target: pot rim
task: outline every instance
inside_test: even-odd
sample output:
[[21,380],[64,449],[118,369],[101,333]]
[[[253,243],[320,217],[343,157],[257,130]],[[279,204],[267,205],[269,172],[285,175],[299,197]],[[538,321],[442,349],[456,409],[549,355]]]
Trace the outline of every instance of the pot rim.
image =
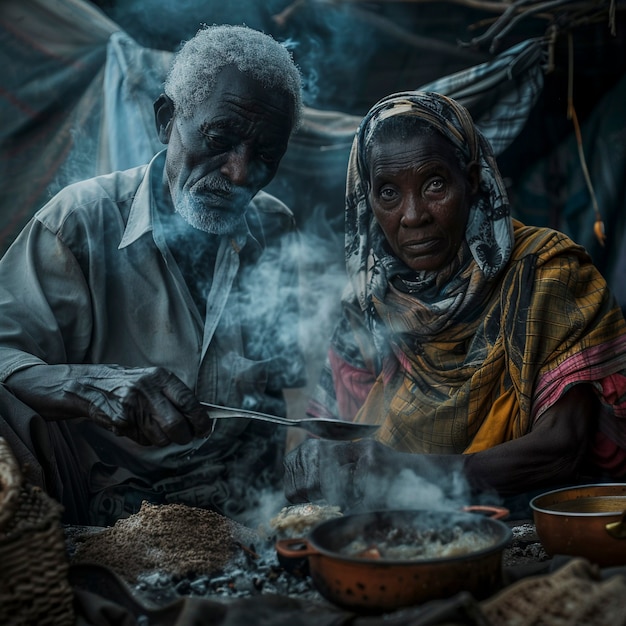
[[[591,488],[614,487],[619,487],[624,488],[625,509],[626,507],[626,483],[623,482],[619,483],[591,483],[578,485],[551,490],[538,495],[534,497],[530,500],[529,505],[534,512],[563,517],[599,518],[606,517],[614,517],[617,515],[622,515],[623,511],[600,511],[594,512],[572,511],[562,511],[546,508],[537,503],[542,499],[562,493],[569,492],[574,496],[576,492]],[[602,494],[587,496],[590,498],[603,497]],[[571,500],[577,499],[573,496]],[[605,497],[611,494],[606,494]]]
[[[483,516],[469,512],[454,510],[402,509],[384,509],[346,515],[342,517],[326,520],[314,527],[302,541],[306,543],[317,552],[322,555],[339,561],[370,566],[408,566],[446,564],[462,561],[471,561],[484,556],[503,551],[510,542],[513,534],[510,528],[501,520]],[[313,536],[325,527],[329,528],[347,519],[361,517],[370,517],[379,515],[408,514],[417,514],[422,513],[433,515],[452,515],[465,521],[471,521],[480,520],[476,523],[490,526],[498,530],[501,536],[492,545],[461,555],[446,557],[401,559],[370,559],[342,554],[319,545]]]

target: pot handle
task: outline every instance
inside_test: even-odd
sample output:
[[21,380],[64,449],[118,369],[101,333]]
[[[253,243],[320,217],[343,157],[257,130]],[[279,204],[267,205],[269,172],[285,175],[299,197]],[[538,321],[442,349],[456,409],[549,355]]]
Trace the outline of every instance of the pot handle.
[[276,551],[282,556],[288,558],[301,558],[319,554],[317,550],[311,546],[307,540],[303,538],[288,538],[277,540],[275,545]]
[[489,505],[469,505],[461,507],[464,512],[475,512],[484,514],[492,519],[503,519],[509,516],[510,510],[504,507],[493,506]]
[[612,536],[613,538],[622,540],[626,539],[626,509],[622,514],[620,520],[606,524],[605,528],[608,534]]

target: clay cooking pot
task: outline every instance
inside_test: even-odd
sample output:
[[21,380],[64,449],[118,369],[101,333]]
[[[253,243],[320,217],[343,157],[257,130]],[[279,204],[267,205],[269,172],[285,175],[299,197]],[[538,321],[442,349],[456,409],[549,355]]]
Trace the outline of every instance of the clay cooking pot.
[[[502,552],[513,536],[508,526],[499,520],[465,511],[396,510],[392,511],[377,511],[350,515],[325,521],[314,527],[305,538],[281,539],[276,544],[277,553],[284,558],[297,558],[308,557],[310,573],[317,590],[328,600],[341,607],[354,611],[379,613],[440,598],[449,597],[463,590],[471,592],[478,598],[487,597],[502,585]],[[353,556],[347,549],[356,540],[366,545],[373,545],[383,537],[399,533],[407,537],[435,536],[440,533],[444,544],[453,532],[462,540],[473,542],[476,537],[480,538],[477,545],[469,543],[455,556],[414,556],[410,545],[408,558],[367,557],[368,550]],[[496,507],[488,507],[497,516],[504,516],[509,511]],[[421,549],[417,539],[413,545]]]

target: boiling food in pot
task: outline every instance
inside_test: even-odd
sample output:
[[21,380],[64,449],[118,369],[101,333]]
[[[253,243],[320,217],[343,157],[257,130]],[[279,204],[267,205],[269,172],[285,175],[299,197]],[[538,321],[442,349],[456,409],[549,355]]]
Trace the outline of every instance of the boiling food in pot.
[[337,506],[308,503],[285,506],[275,517],[270,520],[270,525],[277,533],[280,537],[295,537],[304,534],[317,524],[324,521],[342,516],[341,509]]
[[444,558],[463,556],[489,547],[493,543],[492,539],[479,531],[458,525],[452,525],[448,528],[434,529],[418,528],[412,527],[375,529],[366,536],[358,537],[354,539],[340,549],[340,553],[347,556],[369,559],[408,560]]

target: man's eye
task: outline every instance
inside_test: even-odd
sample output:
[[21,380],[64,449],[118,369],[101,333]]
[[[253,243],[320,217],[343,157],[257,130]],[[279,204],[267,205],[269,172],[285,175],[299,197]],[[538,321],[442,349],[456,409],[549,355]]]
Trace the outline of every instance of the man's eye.
[[276,154],[269,152],[260,152],[258,156],[263,163],[267,165],[273,165],[278,162],[279,158]]
[[218,150],[227,150],[230,146],[230,142],[228,138],[220,135],[202,133],[205,140],[207,144],[211,149]]

